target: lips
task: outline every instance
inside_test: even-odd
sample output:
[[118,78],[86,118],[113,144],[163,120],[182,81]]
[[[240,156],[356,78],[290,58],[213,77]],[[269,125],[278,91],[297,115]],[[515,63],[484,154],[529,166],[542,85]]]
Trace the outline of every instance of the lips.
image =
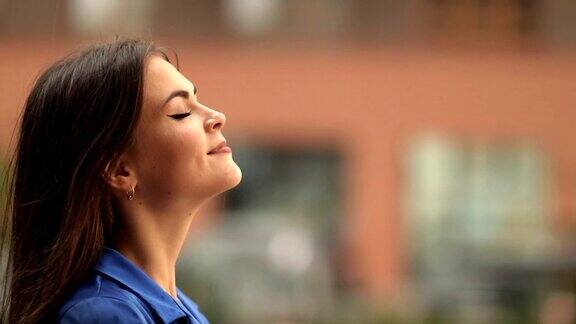
[[213,154],[225,152],[230,152],[230,148],[227,145],[226,141],[225,140],[220,143],[214,148],[210,151],[209,150],[208,154]]

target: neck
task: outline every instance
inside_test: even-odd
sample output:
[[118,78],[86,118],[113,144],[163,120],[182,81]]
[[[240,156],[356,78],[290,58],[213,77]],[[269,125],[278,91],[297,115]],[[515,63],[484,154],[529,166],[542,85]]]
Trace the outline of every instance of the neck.
[[115,239],[114,247],[127,258],[138,266],[164,290],[173,297],[177,297],[175,272],[177,260],[185,240],[193,218],[200,206],[196,208],[191,212],[189,208],[185,210],[165,212],[151,212],[139,204],[133,204],[129,210],[123,210],[123,214],[120,232]]

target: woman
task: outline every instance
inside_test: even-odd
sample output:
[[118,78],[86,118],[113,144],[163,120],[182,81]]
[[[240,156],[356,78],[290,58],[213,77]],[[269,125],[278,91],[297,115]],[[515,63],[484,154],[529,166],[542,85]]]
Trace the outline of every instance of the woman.
[[199,103],[195,85],[179,73],[160,49],[145,41],[129,40],[94,46],[55,63],[40,76],[26,101],[12,173],[7,210],[11,223],[9,289],[5,293],[5,306],[9,302],[9,323],[58,322],[63,323],[208,323],[197,307],[175,284],[175,265],[190,225],[198,209],[210,198],[236,186],[241,181],[241,171],[234,161],[222,133],[226,120],[225,115]]

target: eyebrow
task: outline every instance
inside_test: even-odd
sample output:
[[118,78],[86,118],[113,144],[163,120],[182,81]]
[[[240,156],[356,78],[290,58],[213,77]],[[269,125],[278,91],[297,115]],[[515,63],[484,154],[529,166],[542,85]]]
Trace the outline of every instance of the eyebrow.
[[[162,105],[162,107],[166,105],[170,100],[176,97],[182,97],[187,99],[190,97],[190,93],[188,91],[184,90],[175,90],[166,98]],[[195,96],[197,93],[197,87],[194,86],[194,91],[193,89]]]

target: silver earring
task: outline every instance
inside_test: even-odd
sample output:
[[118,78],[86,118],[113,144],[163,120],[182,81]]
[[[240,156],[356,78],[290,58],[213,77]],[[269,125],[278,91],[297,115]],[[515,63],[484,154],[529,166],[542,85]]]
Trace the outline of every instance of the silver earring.
[[128,200],[132,200],[134,198],[134,194],[135,192],[133,187],[131,184],[130,189],[130,190],[126,192],[127,198]]

